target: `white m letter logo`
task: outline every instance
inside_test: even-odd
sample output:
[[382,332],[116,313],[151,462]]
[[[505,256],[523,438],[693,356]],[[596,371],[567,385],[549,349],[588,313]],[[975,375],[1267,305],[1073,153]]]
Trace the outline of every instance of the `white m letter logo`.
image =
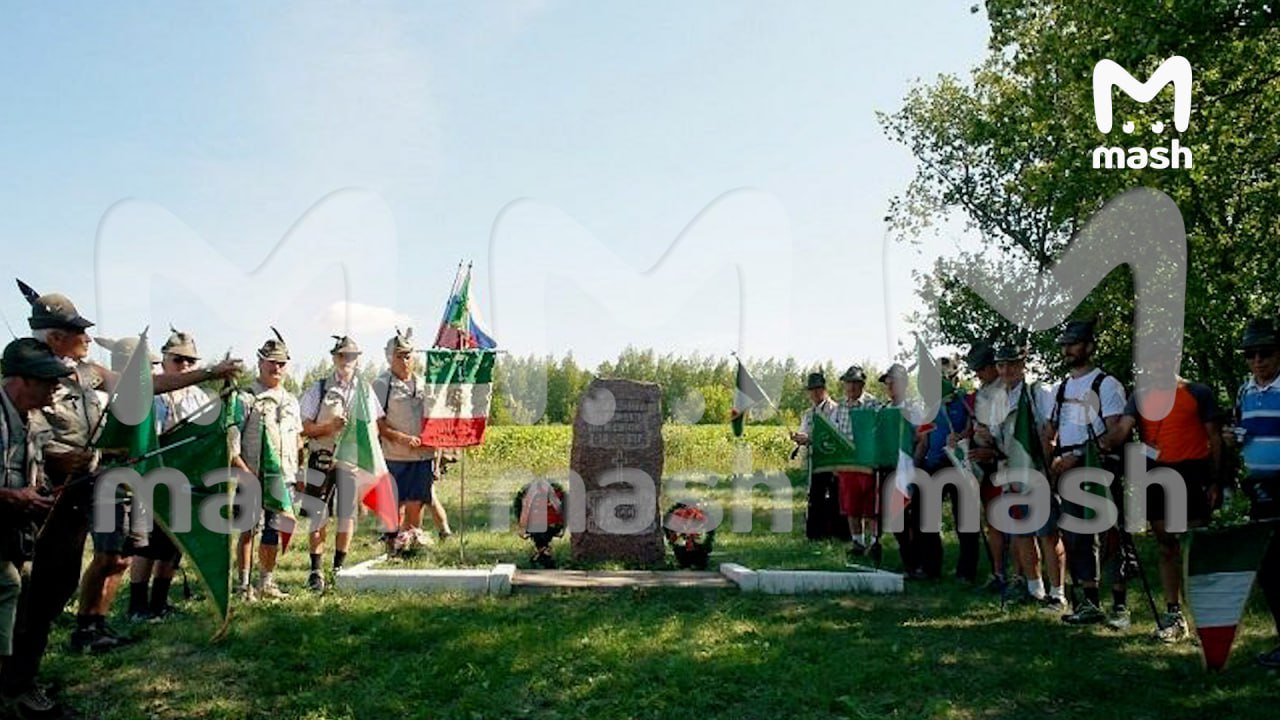
[[1141,83],[1114,61],[1105,58],[1096,64],[1093,73],[1093,95],[1097,128],[1103,133],[1109,133],[1113,127],[1112,104],[1112,86],[1118,87],[1136,101],[1146,103],[1153,99],[1165,85],[1172,83],[1174,87],[1174,126],[1180,132],[1184,132],[1188,127],[1191,108],[1192,69],[1188,60],[1181,56],[1173,56],[1164,61],[1146,83]]

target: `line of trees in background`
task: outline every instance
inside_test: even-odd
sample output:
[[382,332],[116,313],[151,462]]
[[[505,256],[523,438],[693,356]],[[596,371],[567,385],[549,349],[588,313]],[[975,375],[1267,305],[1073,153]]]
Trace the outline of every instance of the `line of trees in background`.
[[[594,368],[579,365],[571,353],[563,357],[499,355],[489,423],[495,425],[572,424],[579,401],[593,378],[616,378],[656,383],[661,386],[664,421],[682,424],[728,424],[733,402],[737,366],[735,358],[668,354],[660,355],[653,350],[628,347],[613,361],[604,361]],[[818,370],[824,372],[832,397],[840,397],[839,375],[853,362],[838,366],[830,360],[820,365],[805,365],[790,357],[745,361],[745,365],[777,406],[778,413],[767,407],[752,411],[750,422],[777,425],[795,425],[809,403],[804,387],[808,373]],[[306,369],[300,382],[287,378],[285,388],[298,395],[318,379],[332,374],[332,363],[327,359]],[[869,362],[856,361],[868,374],[867,392],[885,398],[884,388],[877,379],[881,369]],[[365,361],[358,369],[360,376],[369,383],[386,368],[386,364]]]

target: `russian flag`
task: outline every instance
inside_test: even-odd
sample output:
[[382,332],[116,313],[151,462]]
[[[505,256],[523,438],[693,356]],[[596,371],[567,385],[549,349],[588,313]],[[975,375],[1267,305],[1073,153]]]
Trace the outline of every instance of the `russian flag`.
[[469,291],[472,267],[468,266],[465,270],[460,267],[444,312],[435,343],[436,347],[455,349],[492,349],[496,347],[496,342],[486,327],[478,307]]

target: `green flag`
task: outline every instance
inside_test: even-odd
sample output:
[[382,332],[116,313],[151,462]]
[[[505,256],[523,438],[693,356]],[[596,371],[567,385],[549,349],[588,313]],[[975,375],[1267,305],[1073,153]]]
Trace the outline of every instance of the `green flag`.
[[829,421],[818,412],[814,412],[810,441],[812,468],[813,472],[830,472],[854,469],[858,467],[856,451],[852,442],[841,434]]
[[265,417],[259,415],[259,424],[261,439],[261,456],[258,463],[258,473],[262,484],[264,508],[285,517],[294,518],[294,510],[286,476],[279,453],[266,426]]
[[141,476],[159,463],[148,455],[158,448],[154,417],[154,391],[145,329],[134,351],[120,375],[108,404],[104,425],[95,446],[105,451],[107,465],[131,465]]
[[[222,398],[217,419],[206,423],[198,416],[190,418],[160,436],[163,466],[180,470],[189,481],[191,517],[181,524],[189,524],[190,530],[176,533],[170,529],[177,524],[167,486],[160,484],[155,489],[156,522],[175,539],[177,545],[190,559],[195,573],[205,588],[220,625],[214,637],[222,636],[227,627],[230,611],[233,535],[206,528],[200,518],[200,509],[207,500],[230,507],[234,495],[234,483],[226,473],[230,465],[228,434],[231,428],[243,422],[244,411],[236,392]],[[212,485],[206,486],[205,480],[208,473]],[[206,412],[215,412],[212,406]]]

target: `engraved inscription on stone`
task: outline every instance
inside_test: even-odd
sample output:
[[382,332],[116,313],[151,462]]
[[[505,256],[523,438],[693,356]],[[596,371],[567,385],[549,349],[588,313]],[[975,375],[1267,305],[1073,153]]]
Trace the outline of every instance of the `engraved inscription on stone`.
[[649,429],[651,424],[649,419],[657,413],[657,403],[651,400],[638,398],[617,398],[612,418],[606,423],[599,425],[587,425],[585,441],[588,447],[607,449],[638,449],[647,447],[652,441]]

